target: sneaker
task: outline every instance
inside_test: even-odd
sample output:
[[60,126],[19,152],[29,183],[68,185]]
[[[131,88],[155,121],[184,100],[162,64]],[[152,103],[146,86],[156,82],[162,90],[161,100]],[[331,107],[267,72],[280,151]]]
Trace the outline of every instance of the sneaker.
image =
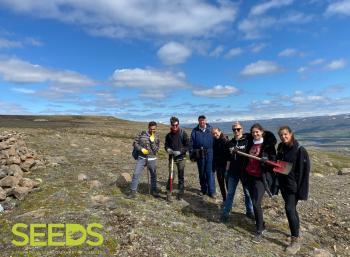
[[125,197],[128,199],[135,199],[136,197],[136,190],[130,190],[129,194]]
[[263,233],[261,232],[259,233],[258,231],[253,238],[252,241],[252,242],[258,244],[262,242]]
[[287,246],[285,250],[286,252],[287,253],[291,255],[295,255],[300,249],[301,247],[299,237],[293,237],[292,235],[291,240],[291,242],[289,246]]

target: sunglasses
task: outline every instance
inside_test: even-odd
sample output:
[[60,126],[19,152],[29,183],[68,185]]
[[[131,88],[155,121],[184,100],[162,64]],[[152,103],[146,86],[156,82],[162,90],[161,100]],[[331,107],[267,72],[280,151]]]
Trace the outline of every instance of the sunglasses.
[[172,127],[178,127],[180,125],[178,124],[171,124]]
[[239,131],[243,128],[232,128],[232,131]]

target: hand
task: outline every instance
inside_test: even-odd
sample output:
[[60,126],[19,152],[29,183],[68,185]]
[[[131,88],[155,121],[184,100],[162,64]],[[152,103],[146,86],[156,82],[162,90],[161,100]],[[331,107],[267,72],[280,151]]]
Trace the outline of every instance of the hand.
[[149,154],[149,150],[148,150],[144,148],[142,148],[141,151],[144,155],[148,155]]
[[229,149],[230,153],[232,154],[237,151],[237,148],[236,147],[232,147],[230,148]]
[[176,157],[180,155],[182,153],[179,151],[173,151],[174,158],[175,157]]
[[169,155],[173,155],[174,153],[172,149],[171,148],[167,148],[167,152]]
[[153,143],[155,139],[155,136],[153,132],[150,137],[150,141]]

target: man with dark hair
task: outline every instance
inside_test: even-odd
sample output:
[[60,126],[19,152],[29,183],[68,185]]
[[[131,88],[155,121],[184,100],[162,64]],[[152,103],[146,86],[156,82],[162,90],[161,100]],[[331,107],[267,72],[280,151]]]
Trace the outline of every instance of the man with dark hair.
[[[169,169],[173,168],[173,164],[176,164],[178,175],[178,191],[177,198],[178,200],[182,199],[184,192],[184,173],[186,158],[185,160],[186,153],[188,149],[189,143],[189,139],[187,134],[185,130],[181,129],[179,123],[179,119],[176,117],[171,117],[170,122],[170,132],[166,135],[165,140],[165,149],[169,155]],[[170,203],[172,200],[172,196],[170,190],[170,183],[172,183],[169,176],[167,187],[168,191],[167,195],[167,199]]]
[[215,182],[215,178],[213,174],[213,137],[211,133],[212,127],[206,122],[206,118],[203,114],[198,117],[198,125],[192,130],[190,142],[190,155],[192,161],[197,161],[197,165],[199,174],[199,178],[201,190],[201,195],[208,195],[212,198],[216,199]]
[[151,121],[148,125],[148,131],[143,131],[136,136],[133,144],[134,148],[139,152],[130,188],[130,193],[127,198],[135,198],[138,186],[139,178],[145,166],[147,166],[149,172],[151,177],[151,194],[155,197],[159,197],[159,194],[157,190],[156,160],[156,155],[159,148],[159,142],[160,144],[159,137],[157,131],[157,122]]

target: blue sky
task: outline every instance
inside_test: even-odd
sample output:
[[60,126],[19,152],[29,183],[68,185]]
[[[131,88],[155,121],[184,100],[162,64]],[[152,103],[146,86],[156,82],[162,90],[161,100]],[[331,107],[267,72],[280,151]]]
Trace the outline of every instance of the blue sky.
[[111,115],[129,120],[156,121],[167,122],[172,115],[178,116],[182,122],[194,122],[200,114],[205,114],[209,121],[225,121],[340,114],[350,112],[350,35],[350,0],[308,0],[303,1],[285,0],[250,1],[148,0],[101,0],[97,1],[59,0],[45,1],[23,0],[0,0],[0,114],[60,114]]

